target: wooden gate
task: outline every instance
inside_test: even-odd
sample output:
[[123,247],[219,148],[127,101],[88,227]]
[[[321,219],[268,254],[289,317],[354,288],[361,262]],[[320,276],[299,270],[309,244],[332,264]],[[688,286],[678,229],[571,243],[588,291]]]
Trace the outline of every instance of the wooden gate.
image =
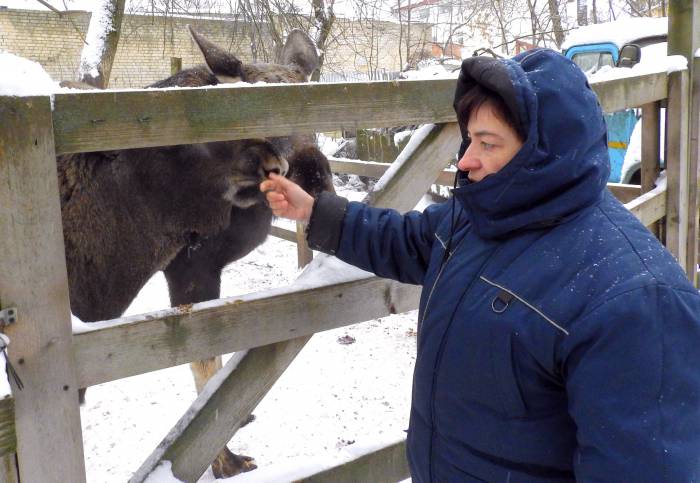
[[[194,305],[190,311],[174,309],[92,324],[92,331],[72,335],[56,173],[55,154],[237,139],[350,128],[425,124],[422,143],[410,143],[390,170],[378,163],[333,161],[334,171],[384,173],[376,190],[368,195],[367,203],[408,211],[435,180],[445,180],[444,161],[455,153],[460,142],[452,105],[454,80],[400,81],[325,85],[309,84],[146,91],[82,92],[43,97],[0,97],[0,304],[17,309],[17,322],[4,328],[11,339],[10,358],[26,387],[0,403],[0,455],[17,454],[20,479],[29,482],[85,482],[77,389],[225,353],[240,351],[207,386],[192,406],[132,478],[133,482],[143,481],[158,464],[169,460],[174,476],[184,481],[195,481],[314,333],[417,308],[419,288],[382,280],[322,255],[315,258],[299,279],[290,287]],[[592,84],[605,111],[642,106],[644,128],[642,186],[616,185],[609,187],[646,226],[662,224],[666,245],[693,278],[697,261],[697,201],[697,155],[689,155],[688,71],[662,72]],[[308,481],[397,481],[409,475],[403,455],[403,441],[319,475],[309,475]],[[668,104],[666,183],[653,187],[658,171],[659,111],[661,101]],[[330,264],[344,275],[342,281],[324,282],[323,272]]]

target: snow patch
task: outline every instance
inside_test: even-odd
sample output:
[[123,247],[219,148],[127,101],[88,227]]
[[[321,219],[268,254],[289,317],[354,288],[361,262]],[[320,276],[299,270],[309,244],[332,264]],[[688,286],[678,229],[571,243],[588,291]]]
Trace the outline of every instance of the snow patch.
[[316,137],[317,137],[317,143],[319,148],[324,155],[330,156],[337,152],[340,147],[340,144],[330,137],[325,135],[322,133],[318,133]]
[[82,50],[79,71],[79,79],[83,79],[87,73],[94,78],[98,77],[99,73],[97,68],[100,62],[103,53],[105,49],[105,44],[108,34],[113,30],[112,23],[112,19],[111,0],[95,0],[86,37],[85,41],[85,45]]
[[78,334],[94,330],[91,325],[84,322],[72,313],[71,312],[72,334]]
[[438,64],[428,66],[420,70],[412,70],[401,72],[401,79],[419,80],[432,79],[457,79],[460,71],[461,70],[451,65],[445,66]]
[[49,75],[39,63],[18,56],[5,51],[0,51],[0,72],[2,72],[2,76],[0,76],[0,95],[11,96],[29,96],[50,95],[59,90],[58,83],[54,82]]
[[0,350],[0,399],[3,399],[7,397],[11,396],[12,392],[10,384],[8,378],[7,367],[7,353],[6,351],[10,344],[10,340],[8,336],[4,334],[0,334],[1,342],[0,340],[1,346],[0,347],[4,348],[5,350]]
[[284,463],[257,469],[252,472],[240,474],[234,477],[223,480],[224,482],[237,483],[291,482],[301,480],[329,469],[349,462],[393,444],[399,443],[402,439],[380,438],[372,443],[354,444],[346,446],[336,452],[310,458],[303,462],[299,460],[292,460]]
[[408,137],[412,136],[413,130],[405,130],[407,131],[402,131],[395,134],[393,138],[393,141],[395,146],[399,146],[401,142]]
[[[665,55],[664,56],[655,58],[647,62],[642,61],[630,68],[624,67],[615,67],[605,66],[593,74],[588,77],[590,82],[600,82],[637,76],[656,73],[669,73],[687,69],[687,59],[680,55],[669,56]],[[663,43],[664,47],[667,44]]]
[[615,44],[619,49],[625,44],[640,38],[647,37],[666,35],[668,27],[668,20],[665,16],[660,18],[633,18],[623,19],[611,22],[583,26],[571,31],[561,46],[563,51],[574,45],[581,45],[608,42]]
[[172,465],[170,461],[162,461],[154,470],[144,481],[144,483],[182,483],[182,481],[176,478],[173,474],[171,469]]

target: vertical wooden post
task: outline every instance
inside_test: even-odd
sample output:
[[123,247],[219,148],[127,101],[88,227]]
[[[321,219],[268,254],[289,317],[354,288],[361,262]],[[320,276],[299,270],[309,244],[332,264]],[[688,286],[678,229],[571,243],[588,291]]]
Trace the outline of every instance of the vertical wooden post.
[[700,144],[699,140],[700,132],[700,58],[694,57],[692,63],[690,89],[691,93],[690,116],[689,157],[689,223],[687,241],[687,250],[688,254],[686,270],[691,280],[696,287],[700,287],[700,281],[698,275],[698,266],[700,254],[700,239],[699,235],[700,213],[700,197],[697,193],[700,189],[700,178],[699,174],[700,166]]
[[19,483],[19,480],[17,472],[16,457],[16,453],[11,453],[3,456],[0,460],[0,483]]
[[688,214],[685,238],[679,241],[685,246],[686,258],[682,264],[690,279],[697,285],[697,275],[696,271],[698,252],[698,200],[697,196],[698,186],[697,177],[698,137],[699,121],[698,96],[700,96],[700,73],[697,68],[698,62],[694,59],[695,53],[700,46],[700,0],[670,0],[669,5],[668,36],[668,54],[673,55],[684,55],[688,61],[689,74],[688,89],[685,94],[684,102],[690,112],[688,116],[686,131],[688,155],[687,175],[688,191],[687,204]]
[[298,266],[300,268],[302,268],[309,264],[313,259],[313,251],[309,247],[305,235],[305,225],[298,223],[296,225],[296,242],[297,246]]
[[171,75],[175,75],[176,74],[182,70],[182,58],[178,57],[171,57],[170,60],[170,67]]
[[13,384],[19,471],[21,482],[85,482],[85,476],[76,373],[73,357],[68,288],[58,188],[50,101],[49,97],[0,97],[0,228],[0,298],[3,304],[17,307],[17,321],[5,329],[10,338],[9,357],[24,385],[21,391]]
[[[660,102],[654,102],[642,106],[642,127],[641,166],[641,190],[642,194],[647,192],[653,189],[660,172]],[[660,223],[656,222],[648,228],[660,239],[660,233],[659,231]]]
[[666,239],[667,247],[676,258],[681,266],[685,269],[686,265],[688,222],[688,140],[689,112],[687,100],[688,87],[688,70],[674,72],[669,75],[668,87],[667,130],[666,134],[667,142],[666,168],[668,184],[667,196]]
[[641,167],[641,190],[643,194],[654,188],[654,184],[659,175],[660,169],[660,102],[654,102],[642,106],[642,134]]

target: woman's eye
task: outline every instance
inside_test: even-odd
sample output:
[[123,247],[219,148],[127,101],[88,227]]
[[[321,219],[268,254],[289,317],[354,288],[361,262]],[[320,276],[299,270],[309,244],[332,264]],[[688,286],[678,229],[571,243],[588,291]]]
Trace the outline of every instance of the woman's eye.
[[487,143],[482,141],[481,144],[484,149],[489,150],[493,149],[496,146],[493,144]]

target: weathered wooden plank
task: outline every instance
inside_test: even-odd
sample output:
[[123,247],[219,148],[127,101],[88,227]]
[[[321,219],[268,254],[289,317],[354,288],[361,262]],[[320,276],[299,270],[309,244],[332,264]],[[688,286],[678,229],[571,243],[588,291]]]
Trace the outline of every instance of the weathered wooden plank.
[[[640,175],[642,192],[647,192],[654,188],[655,183],[661,170],[660,155],[660,144],[661,140],[660,127],[660,110],[661,102],[658,101],[642,106],[642,133],[641,160]],[[657,238],[661,238],[661,227],[660,223],[654,223],[648,227]]]
[[388,163],[340,158],[330,156],[328,159],[332,173],[344,173],[375,178],[381,177],[386,170],[392,165]]
[[[690,81],[691,101],[689,117],[691,123],[689,141],[689,197],[688,201],[689,207],[687,246],[687,255],[686,270],[691,280],[696,287],[700,287],[697,267],[699,262],[700,242],[699,236],[700,212],[700,198],[697,193],[700,189],[699,177],[700,163],[700,144],[699,140],[700,134],[700,58],[693,57],[692,76]],[[696,6],[694,10],[694,22],[700,22],[700,7]]]
[[642,192],[647,192],[654,188],[654,184],[660,173],[660,102],[653,102],[642,106],[642,121],[641,178],[641,182]]
[[[391,166],[391,163],[384,163],[368,161],[353,160],[341,158],[329,157],[328,159],[331,167],[331,171],[337,173],[344,173],[375,178],[381,177],[386,170]],[[435,180],[435,184],[447,186],[453,186],[455,174],[455,170],[444,169]]]
[[[302,288],[295,290],[274,290],[195,305],[189,310],[172,309],[118,320],[119,324],[110,326],[110,322],[95,324],[109,327],[74,335],[75,357],[80,387],[84,387],[214,356],[269,344],[388,315],[394,311],[407,311],[417,307],[419,289],[415,287],[369,277],[331,285]],[[396,299],[413,302],[403,304]]]
[[688,133],[689,117],[688,94],[689,90],[688,70],[672,72],[669,76],[667,118],[667,148],[666,169],[668,184],[667,196],[666,233],[666,245],[669,250],[676,258],[681,266],[687,269],[686,264],[688,225],[689,212],[688,207]]
[[616,183],[608,183],[607,187],[611,192],[620,202],[624,204],[629,202],[641,195],[642,191],[639,185],[635,185]]
[[363,127],[375,127],[452,121],[456,119],[452,106],[455,80],[443,79],[426,82],[412,80],[338,84],[309,83],[305,84],[234,87],[189,88],[165,90],[111,91],[56,94],[54,120],[57,153],[62,153],[142,147],[238,139]]
[[276,225],[272,225],[269,234],[278,238],[288,241],[296,243],[297,239],[296,238],[296,232]]
[[300,479],[294,483],[324,483],[328,482],[341,483],[370,482],[375,483],[393,483],[404,480],[410,476],[410,472],[406,457],[406,444],[404,440],[353,460],[346,463],[311,476]]
[[0,483],[19,483],[19,477],[17,471],[17,459],[15,453],[10,453],[1,457],[0,464]]
[[15,453],[16,449],[15,419],[14,400],[11,396],[0,400],[0,456]]
[[14,416],[14,399],[9,397],[0,400],[0,483],[18,483],[19,481],[16,453],[16,441]]
[[311,337],[307,336],[258,348],[246,354],[235,354],[227,363],[207,384],[193,404],[129,481],[131,483],[141,483],[162,460],[172,462],[171,472],[178,480],[190,483],[196,482],[220,450],[240,427]]
[[298,267],[302,268],[309,264],[313,259],[313,252],[309,246],[306,240],[305,233],[306,224],[296,223],[296,235],[297,253]]
[[[64,153],[143,147],[283,135],[302,132],[316,132],[363,127],[385,127],[412,124],[454,122],[456,118],[452,106],[455,83],[453,79],[409,80],[338,84],[308,84],[229,87],[187,88],[166,90],[90,91],[55,94],[54,122],[56,153]],[[637,106],[665,98],[667,90],[666,72],[592,83],[604,110],[608,112],[631,106]]]
[[666,185],[661,185],[625,204],[625,207],[635,215],[645,226],[649,226],[666,215],[666,205],[667,201],[666,194]]
[[67,277],[63,241],[49,97],[0,97],[0,170],[2,181],[0,185],[0,255],[0,299],[5,306],[15,306],[18,311],[18,321],[4,329],[10,338],[9,357],[23,381],[24,389],[13,388],[20,478],[28,482],[85,482],[85,473],[76,377],[71,344],[71,328]]
[[668,87],[666,70],[662,72],[647,74],[642,76],[628,77],[611,80],[592,82],[591,86],[598,96],[603,112],[612,112],[630,107],[636,107],[667,98]]
[[453,187],[455,182],[456,170],[444,169],[446,170],[441,171],[435,181],[436,184],[444,186]]
[[461,141],[460,131],[456,123],[438,125],[428,125],[421,127],[401,153],[390,169],[383,175],[364,200],[373,206],[390,207],[402,212],[412,209],[442,171],[449,161],[453,159]]

